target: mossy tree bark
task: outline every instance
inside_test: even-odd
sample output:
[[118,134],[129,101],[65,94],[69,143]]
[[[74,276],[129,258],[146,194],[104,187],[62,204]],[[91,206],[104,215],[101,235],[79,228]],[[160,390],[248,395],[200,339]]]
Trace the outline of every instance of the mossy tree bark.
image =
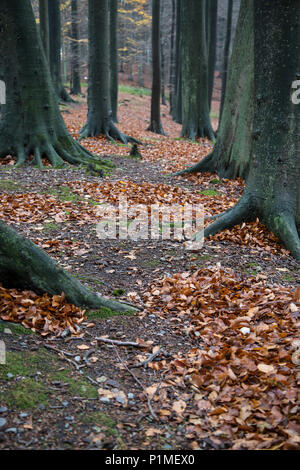
[[254,0],[254,99],[253,146],[248,179],[244,193],[238,204],[221,216],[205,230],[205,236],[213,235],[219,231],[230,228],[245,221],[254,220],[258,217],[283,243],[295,258],[300,260],[300,150],[299,145],[300,123],[300,106],[293,103],[291,98],[292,84],[299,77],[300,63],[300,13],[298,0]]
[[38,293],[48,293],[52,295],[59,295],[64,292],[68,301],[75,305],[96,309],[102,307],[106,307],[116,311],[124,312],[127,311],[137,311],[133,307],[104,298],[98,294],[93,293],[60,267],[44,252],[28,239],[21,236],[9,226],[0,221],[0,281],[5,287],[9,287],[33,290]]
[[70,94],[79,95],[81,94],[80,67],[80,46],[79,39],[80,41],[79,25],[78,0],[72,0],[71,3],[71,65],[71,87]]
[[3,78],[7,85],[6,106],[3,107],[3,112],[0,124],[0,157],[4,157],[9,154],[17,157],[17,165],[24,164],[28,156],[34,155],[33,164],[43,168],[42,157],[47,158],[55,168],[64,166],[64,162],[74,164],[98,162],[97,158],[78,144],[69,134],[60,113],[47,62],[40,37],[29,0],[3,0],[1,4],[0,17],[0,67],[3,71]]
[[181,0],[181,48],[182,70],[182,131],[181,136],[194,140],[198,137],[202,138],[207,137],[214,141],[214,134],[211,123],[209,110],[208,93],[208,58],[205,22],[206,24],[206,0]]
[[137,142],[137,140],[120,132],[115,125],[113,121],[111,102],[110,69],[109,25],[109,7],[108,0],[89,0],[89,70],[88,93],[88,114],[87,121],[80,134],[80,139],[101,135],[105,135],[110,140],[119,140],[126,145],[129,142]]
[[60,5],[60,0],[48,0],[49,27],[50,59],[50,69],[53,82],[56,93],[59,99],[66,102],[71,102],[72,100],[64,87],[62,78],[61,69],[61,28]]
[[161,120],[160,106],[161,92],[161,56],[160,25],[161,5],[160,0],[152,0],[152,84],[151,107],[151,112],[150,123],[148,130],[155,133],[165,135],[162,125]]
[[251,157],[253,118],[254,84],[254,54],[253,25],[253,0],[242,0],[230,64],[223,112],[218,132],[216,143],[212,152],[198,163],[175,174],[182,175],[186,173],[209,172],[216,173],[222,178],[234,178],[238,177],[247,178]]

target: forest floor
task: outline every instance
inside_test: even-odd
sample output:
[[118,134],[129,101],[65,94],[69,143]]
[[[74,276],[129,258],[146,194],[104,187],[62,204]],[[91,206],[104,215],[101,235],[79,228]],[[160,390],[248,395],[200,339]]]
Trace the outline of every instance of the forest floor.
[[[43,171],[31,167],[12,169],[13,159],[9,157],[0,165],[0,217],[45,250],[62,266],[95,291],[107,296],[139,305],[142,311],[133,316],[116,316],[110,310],[84,311],[67,304],[63,296],[38,296],[31,292],[0,288],[0,336],[6,347],[6,365],[0,365],[0,449],[300,449],[299,402],[299,358],[300,278],[299,265],[259,221],[241,226],[205,240],[203,248],[197,252],[188,251],[182,242],[174,240],[101,240],[95,230],[102,204],[118,204],[119,196],[126,196],[129,204],[203,204],[206,217],[221,212],[235,203],[242,193],[244,185],[241,180],[229,181],[210,174],[174,177],[170,173],[198,161],[212,149],[211,143],[205,140],[193,143],[180,138],[180,126],[170,119],[167,106],[162,106],[162,119],[166,137],[146,132],[150,111],[150,97],[136,88],[119,95],[119,129],[141,140],[142,160],[129,157],[130,146],[111,143],[102,138],[83,140],[82,144],[101,157],[112,161],[116,165],[102,178],[91,175],[82,168],[54,170],[47,166]],[[83,99],[65,109],[63,115],[70,131],[76,138],[85,121],[87,108]],[[103,342],[103,337],[136,344],[115,345]],[[214,110],[212,117],[216,127],[216,115]]]

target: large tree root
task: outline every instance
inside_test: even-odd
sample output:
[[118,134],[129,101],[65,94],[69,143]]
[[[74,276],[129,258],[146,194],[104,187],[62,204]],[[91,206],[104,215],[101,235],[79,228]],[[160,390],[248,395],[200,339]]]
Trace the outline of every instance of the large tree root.
[[161,135],[166,136],[166,133],[165,133],[161,124],[154,121],[152,121],[149,126],[148,125],[147,131],[155,133]]
[[38,293],[48,293],[52,295],[59,295],[64,292],[67,300],[74,305],[96,309],[102,307],[106,307],[118,312],[134,312],[139,309],[128,305],[104,298],[98,294],[93,293],[60,267],[44,252],[28,239],[21,236],[13,229],[0,221],[0,279],[4,286],[11,287],[31,289]]
[[[16,168],[26,164],[29,156],[34,156],[30,163],[31,165],[36,166],[41,169],[45,168],[41,158],[46,158],[54,168],[65,168],[66,164],[77,165],[87,165],[94,167],[99,171],[102,164],[99,159],[75,140],[65,131],[61,137],[51,136],[46,134],[39,137],[32,135],[27,143],[25,136],[18,136],[0,139],[1,144],[0,153],[0,158],[10,154],[16,158]],[[108,166],[103,162],[104,169]]]
[[[234,207],[223,213],[216,216],[218,218],[204,230],[204,235],[206,238],[217,233],[241,224],[245,222],[255,221],[258,217],[274,235],[278,237],[285,247],[290,251],[292,256],[298,260],[300,260],[300,242],[299,233],[297,229],[294,215],[287,209],[283,207],[282,209],[268,213],[268,209],[262,209],[253,198],[246,195],[245,194]],[[196,240],[197,234],[194,237]]]
[[185,174],[189,174],[205,172],[209,172],[214,173],[216,170],[214,164],[214,152],[211,152],[210,154],[205,157],[199,162],[187,168],[172,174],[172,176],[181,176]]
[[87,122],[80,132],[80,136],[78,140],[79,141],[86,139],[90,137],[96,137],[100,135],[105,135],[107,139],[112,142],[119,141],[124,144],[133,143],[141,144],[141,142],[136,139],[121,132],[118,129],[115,125],[112,119],[110,119],[101,126],[99,126],[95,121],[91,122]]

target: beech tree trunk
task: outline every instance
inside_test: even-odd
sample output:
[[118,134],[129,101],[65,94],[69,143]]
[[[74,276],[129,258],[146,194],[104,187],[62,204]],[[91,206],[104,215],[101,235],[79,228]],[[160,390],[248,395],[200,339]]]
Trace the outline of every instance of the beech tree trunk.
[[76,95],[81,95],[80,67],[80,48],[79,41],[80,37],[79,32],[78,0],[71,0],[71,17],[72,15],[71,24],[71,88],[70,93]]
[[118,102],[118,0],[110,0],[110,52],[111,92],[112,117],[114,122],[118,122],[117,116]]
[[161,122],[160,104],[161,92],[161,55],[160,32],[160,0],[152,0],[152,84],[151,107],[151,111],[150,124],[147,130],[159,134],[165,135]]
[[108,0],[89,0],[89,69],[88,92],[88,115],[86,123],[80,134],[80,139],[91,137],[95,137],[101,134],[105,135],[110,140],[119,140],[126,145],[129,142],[137,142],[137,140],[122,133],[118,130],[113,121],[111,102],[110,69],[109,25],[109,7]]
[[253,0],[242,0],[230,64],[223,113],[218,132],[216,143],[212,152],[198,163],[186,169],[176,173],[176,175],[182,175],[186,173],[209,172],[216,173],[222,178],[234,178],[241,177],[247,179],[251,157],[253,118],[254,86],[254,75]]
[[31,6],[30,0],[2,0],[0,14],[0,67],[3,71],[3,79],[7,85],[6,104],[3,108],[2,118],[0,122],[0,157],[4,157],[9,154],[17,157],[17,166],[24,164],[28,156],[33,155],[32,164],[43,168],[42,157],[47,158],[54,167],[62,167],[67,162],[73,164],[99,162],[92,154],[78,144],[69,134],[60,113],[47,62]]
[[49,41],[49,23],[48,4],[48,0],[39,0],[39,15],[40,29],[40,33],[42,41],[45,54],[48,62],[49,62],[49,46],[50,48]]
[[208,94],[209,110],[211,107],[211,103],[213,94],[214,86],[214,79],[216,59],[216,53],[217,31],[217,20],[218,0],[206,0],[207,18],[207,23],[208,57]]
[[300,12],[298,0],[254,0],[254,109],[252,157],[250,164],[246,187],[243,195],[237,205],[222,215],[205,230],[205,237],[247,221],[254,220],[258,217],[282,242],[295,258],[300,260],[300,160],[299,145],[300,123],[300,107],[291,100],[293,82],[299,78],[300,62]]
[[68,102],[72,101],[72,100],[65,89],[63,83],[61,69],[61,29],[60,6],[60,0],[48,0],[49,24],[49,32],[50,54],[50,69],[53,82],[56,93],[59,99]]
[[181,47],[182,69],[182,131],[181,136],[194,140],[199,137],[200,138],[207,137],[212,140],[215,138],[210,119],[208,95],[208,57],[206,35],[206,0],[181,0]]

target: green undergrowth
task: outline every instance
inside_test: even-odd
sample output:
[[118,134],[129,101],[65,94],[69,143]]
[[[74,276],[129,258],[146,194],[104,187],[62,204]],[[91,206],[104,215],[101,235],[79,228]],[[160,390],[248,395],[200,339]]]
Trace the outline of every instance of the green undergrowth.
[[0,191],[8,191],[21,190],[22,188],[23,187],[19,184],[11,180],[8,180],[0,179]]
[[85,424],[94,425],[94,427],[99,428],[94,430],[97,432],[103,432],[108,438],[111,437],[115,438],[117,442],[117,449],[122,449],[125,445],[121,438],[121,437],[116,427],[116,422],[111,418],[104,413],[100,411],[90,412],[85,414],[80,417],[81,422]]
[[0,333],[3,333],[5,329],[9,329],[10,330],[12,334],[19,335],[27,335],[34,334],[34,333],[31,329],[23,327],[22,325],[15,323],[7,322],[3,322],[5,323],[0,322]]
[[96,310],[87,310],[86,315],[89,320],[96,319],[100,319],[113,317],[120,316],[132,316],[133,312],[132,311],[118,312],[112,310],[106,307],[101,307],[100,309]]
[[69,395],[78,396],[85,398],[97,398],[97,388],[83,377],[74,377],[73,370],[64,366],[55,355],[50,353],[43,349],[36,351],[6,352],[6,365],[0,365],[0,383],[7,384],[5,388],[1,384],[0,401],[15,409],[21,409],[33,408],[42,405],[46,406],[48,404],[52,391],[49,385],[54,381],[58,381],[64,383],[64,387],[67,391]]
[[151,90],[149,89],[144,88],[140,87],[133,87],[125,85],[119,85],[119,91],[125,93],[132,95],[145,96],[151,96]]
[[220,196],[223,194],[219,192],[214,189],[210,189],[208,190],[200,191],[199,194],[200,194],[213,197]]

